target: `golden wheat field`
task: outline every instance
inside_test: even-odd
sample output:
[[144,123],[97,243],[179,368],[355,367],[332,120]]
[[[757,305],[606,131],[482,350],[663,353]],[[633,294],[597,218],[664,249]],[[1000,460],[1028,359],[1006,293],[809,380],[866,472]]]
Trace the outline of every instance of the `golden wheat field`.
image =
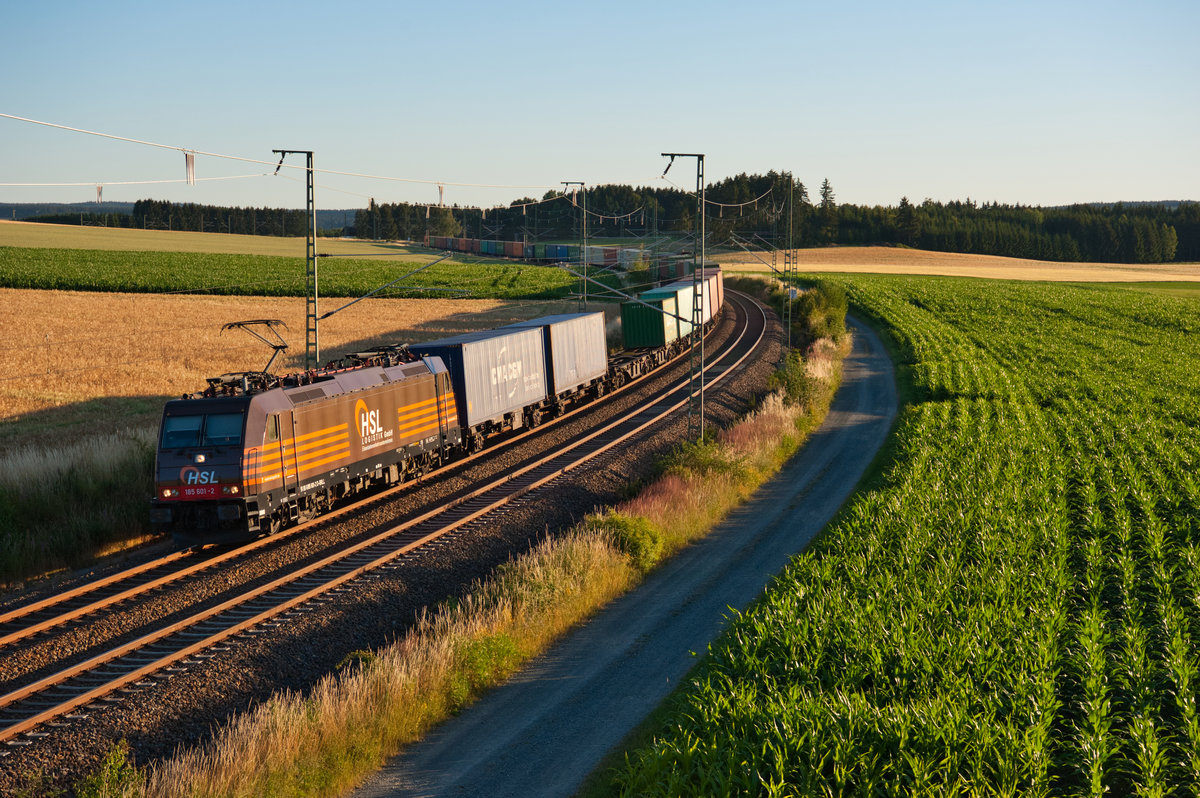
[[[1125,282],[1200,281],[1200,263],[1133,264],[1069,263],[1029,260],[997,256],[950,253],[891,247],[828,247],[824,248],[794,250],[798,271],[805,272],[870,273],[928,275],[1026,280],[1081,282]],[[724,253],[712,257],[728,270],[754,272],[769,271],[770,253]],[[780,253],[774,265],[782,269],[783,259]]]

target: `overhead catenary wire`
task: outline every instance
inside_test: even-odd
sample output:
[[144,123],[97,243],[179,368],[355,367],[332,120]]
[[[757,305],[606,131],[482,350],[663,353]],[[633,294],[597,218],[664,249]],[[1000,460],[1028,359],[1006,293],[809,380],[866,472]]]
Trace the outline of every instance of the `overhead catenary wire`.
[[[275,166],[277,174],[280,165],[272,161],[225,154],[117,135],[0,112],[0,117],[77,133],[146,146],[183,152],[187,154]],[[498,184],[399,177],[324,168],[315,168],[313,173],[427,185],[479,188],[554,189],[552,184]],[[61,187],[107,185],[145,185],[185,183],[267,176],[263,174],[208,178],[191,177],[183,179],[160,180],[116,181],[94,180],[50,183],[0,183],[4,187]],[[568,198],[565,193],[529,202],[492,207],[493,210],[529,207]],[[367,198],[371,195],[322,184],[322,189]],[[641,212],[640,208],[624,215],[602,214],[589,211],[589,215],[605,218],[612,217],[616,219],[631,217]],[[419,207],[445,207],[443,203],[408,202]],[[308,167],[284,163],[290,169],[304,170]],[[474,211],[487,212],[483,206],[474,206]],[[464,205],[461,209],[473,208]]]
[[[450,210],[464,213],[478,212],[484,217],[489,209],[494,212],[543,205],[570,198],[568,194],[555,192],[556,186],[543,184],[506,184],[440,180],[400,177],[326,168],[314,169],[314,173],[427,185],[522,189],[547,188],[552,191],[551,195],[540,199],[494,206],[490,208],[479,206],[450,206]],[[7,113],[0,112],[0,117],[81,134],[185,153],[189,158],[197,155],[279,167],[273,160],[250,158],[167,144],[38,120]],[[186,182],[235,180],[266,176],[262,173],[195,178],[154,180],[77,181],[53,183],[0,183],[0,186],[25,187],[177,184]],[[644,212],[645,206],[622,213],[609,213],[588,209],[587,216],[606,221],[618,222],[631,219]],[[705,206],[718,208],[739,208],[757,204],[771,194],[771,189],[754,199],[739,203],[723,203],[706,198]],[[323,189],[360,197],[369,195],[321,183]],[[694,194],[664,176],[655,176],[686,195]],[[443,204],[407,202],[415,207],[448,207]],[[304,166],[285,164],[290,169],[304,170]],[[676,220],[658,218],[657,222],[668,223]],[[630,181],[631,186],[638,181]],[[296,179],[283,175],[290,180]]]
[[[729,208],[733,208],[744,207],[748,205],[755,205],[773,193],[775,189],[772,187],[756,198],[740,203],[721,203],[705,198],[704,202],[706,206]],[[675,188],[688,195],[694,197],[697,193],[693,190],[689,190],[682,187],[672,181],[664,175],[657,178],[668,183]]]
[[[220,153],[107,133],[0,112],[0,117],[36,125],[145,146],[182,152],[186,154],[279,167],[275,161]],[[554,184],[501,184],[402,177],[324,168],[314,168],[316,174],[337,175],[364,179],[428,185],[480,188],[532,189],[556,189]],[[146,185],[228,180],[265,176],[265,174],[243,175],[202,178],[198,177],[168,180],[108,181],[102,180],[30,183],[4,182],[0,186],[9,187],[76,187],[100,185]],[[488,209],[481,206],[454,206],[461,210],[470,209],[481,211],[529,207],[566,198],[566,193],[547,198]],[[755,204],[771,193],[772,189],[755,199],[740,203],[721,203],[705,198],[705,204],[712,207],[733,208]],[[589,210],[587,215],[616,221],[637,215],[643,208],[621,214],[609,214]],[[322,189],[362,197],[369,195],[323,184]],[[690,195],[694,193],[677,185],[663,174],[652,179],[666,182],[681,192]],[[440,203],[407,202],[418,207],[447,207]],[[294,170],[306,170],[305,166],[284,163],[281,165]],[[628,183],[633,186],[637,181]]]
[[[74,182],[45,182],[33,183],[11,182],[0,182],[0,187],[79,187],[101,185],[105,186],[174,184],[187,182],[187,178],[176,179],[138,180],[116,181],[97,180]],[[194,182],[201,182],[235,180],[270,176],[269,173],[259,173],[240,175],[205,177],[194,178]]]
[[[0,112],[1,117],[67,131],[146,146],[177,151],[193,156],[197,155],[274,166],[276,175],[281,166],[302,170],[308,167],[213,152],[155,142],[38,120]],[[77,187],[99,185],[147,185],[188,183],[238,179],[267,176],[267,172],[247,175],[200,178],[191,176],[181,179],[108,181],[102,180],[59,182],[4,182],[0,186],[8,187]],[[398,177],[316,167],[313,173],[428,185],[486,188],[555,188],[548,184],[494,184]],[[539,200],[485,208],[481,206],[453,206],[460,210],[494,211],[535,206],[570,198],[565,192]],[[644,206],[622,214],[615,214],[587,211],[588,215],[605,220],[617,221],[635,216],[645,210]],[[367,198],[371,195],[322,184],[322,189]],[[429,208],[446,206],[440,201],[435,203],[408,202],[409,205]]]
[[[0,117],[42,126],[119,141],[208,157],[265,165],[277,168],[277,161],[238,156],[201,150],[177,145],[170,145],[33,119],[0,112]],[[542,188],[547,189],[554,187],[550,184],[492,184],[409,178],[318,168],[313,173],[338,175],[377,180],[432,185],[440,185],[479,188],[532,189]],[[292,169],[307,170],[306,166],[283,163],[283,166]],[[85,185],[95,185],[94,181]]]

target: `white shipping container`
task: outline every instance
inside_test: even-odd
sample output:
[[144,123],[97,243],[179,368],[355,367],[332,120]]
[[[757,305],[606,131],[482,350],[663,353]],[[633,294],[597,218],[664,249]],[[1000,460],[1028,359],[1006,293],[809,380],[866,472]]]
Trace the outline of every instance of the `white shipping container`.
[[680,337],[688,336],[692,331],[693,327],[692,321],[693,317],[693,287],[690,281],[679,281],[664,287],[671,289],[675,293],[678,316],[688,320],[679,322],[679,333]]
[[510,325],[503,329],[520,328],[537,329],[542,335],[545,348],[545,361],[548,365],[548,384],[553,395],[562,394],[604,376],[608,367],[604,314],[599,312],[588,313],[562,314],[535,319]]
[[539,330],[502,328],[411,345],[409,350],[422,357],[440,357],[451,375],[461,422],[469,428],[486,421],[499,421],[507,414],[544,400],[547,395],[546,369],[542,336]]

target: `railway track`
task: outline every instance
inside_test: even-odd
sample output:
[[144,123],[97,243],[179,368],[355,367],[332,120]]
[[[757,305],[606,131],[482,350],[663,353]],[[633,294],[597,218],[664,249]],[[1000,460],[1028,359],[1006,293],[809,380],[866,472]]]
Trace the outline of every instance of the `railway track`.
[[[0,649],[36,634],[61,627],[141,595],[216,567],[232,568],[262,549],[274,546],[300,533],[309,533],[313,528],[329,526],[346,516],[383,503],[399,494],[495,454],[496,447],[463,457],[415,479],[355,500],[307,522],[286,528],[270,536],[262,537],[231,549],[213,548],[202,552],[186,548],[51,595],[39,600],[0,612]],[[582,405],[536,428],[524,430],[505,439],[501,446],[510,446],[565,422],[586,411],[594,409],[592,405]],[[660,375],[661,369],[645,374],[609,394],[607,400],[633,390],[646,381]],[[686,351],[663,367],[687,357]]]
[[[674,414],[688,402],[686,381],[652,400],[640,401],[620,418],[576,435],[552,453],[531,459],[512,471],[461,494],[448,503],[389,526],[276,577],[106,649],[52,673],[14,685],[0,699],[0,739],[12,745],[29,742],[48,733],[38,728],[94,702],[120,700],[120,691],[134,687],[152,675],[187,665],[219,652],[228,638],[274,623],[332,591],[345,590],[352,581],[496,511],[581,466],[607,456],[647,428]],[[0,615],[0,645],[9,646],[47,630],[108,609],[164,585],[232,561],[281,538],[277,535],[236,550],[205,555],[176,553],[130,573],[123,573]],[[740,329],[706,366],[706,379],[714,385],[727,377],[749,358],[765,333],[766,321],[756,303],[730,292],[730,303],[742,320]],[[355,508],[347,508],[295,529],[293,534],[334,520]],[[392,493],[413,487],[411,483],[367,500],[376,503]]]

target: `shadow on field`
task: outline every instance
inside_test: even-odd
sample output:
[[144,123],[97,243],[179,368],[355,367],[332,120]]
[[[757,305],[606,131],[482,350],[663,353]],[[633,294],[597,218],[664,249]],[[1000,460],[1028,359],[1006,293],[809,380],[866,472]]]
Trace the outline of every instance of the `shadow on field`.
[[69,445],[80,439],[121,432],[126,429],[157,425],[165,401],[175,397],[145,395],[128,397],[102,397],[31,412],[0,420],[0,453],[25,447],[54,448]]

